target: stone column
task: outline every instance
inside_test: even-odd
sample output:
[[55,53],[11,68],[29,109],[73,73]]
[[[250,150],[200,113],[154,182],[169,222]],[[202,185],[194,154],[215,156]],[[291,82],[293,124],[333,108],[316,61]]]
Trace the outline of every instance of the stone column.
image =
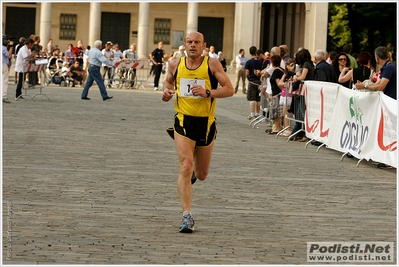
[[149,58],[148,43],[149,37],[149,33],[150,3],[148,2],[140,2],[139,5],[139,18],[137,44],[137,51],[140,59],[145,59]]
[[[233,48],[233,52],[232,59],[236,59],[234,58],[242,47],[245,51],[245,56],[250,58],[249,49],[251,46],[255,46],[259,49],[260,24],[261,8],[261,3],[253,2],[236,2],[235,7],[234,35]],[[233,60],[231,64],[234,64]]]
[[307,3],[306,6],[305,31],[304,47],[308,49],[312,56],[316,49],[319,49],[327,50],[327,42],[328,22],[328,3],[321,2],[319,3]]
[[51,21],[52,7],[52,3],[50,2],[42,2],[41,4],[40,17],[40,26],[39,35],[41,40],[41,44],[43,47],[43,51],[45,47],[46,48],[47,48],[47,44],[50,38],[54,38],[50,36],[51,32]]
[[[187,11],[187,26],[185,35],[188,33],[198,31],[198,3],[196,2],[188,2]],[[185,41],[185,37],[184,35],[184,39]]]
[[[93,47],[94,41],[100,39],[101,31],[101,3],[99,2],[91,2],[90,5],[89,29],[89,37],[88,46],[89,44],[92,48]],[[104,43],[103,46],[104,48]]]

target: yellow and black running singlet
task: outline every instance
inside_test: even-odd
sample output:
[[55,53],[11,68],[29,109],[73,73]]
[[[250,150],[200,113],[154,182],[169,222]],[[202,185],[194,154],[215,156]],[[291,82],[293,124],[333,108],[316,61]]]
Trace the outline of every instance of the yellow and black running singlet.
[[209,97],[210,98],[205,98],[197,96],[193,96],[190,90],[191,86],[196,84],[200,85],[206,89],[210,90],[217,87],[217,81],[210,71],[208,63],[209,56],[205,56],[202,61],[199,67],[193,70],[187,69],[185,62],[186,57],[181,57],[175,75],[176,97],[175,104],[174,102],[175,109],[178,115],[186,115],[198,117],[209,117],[210,122],[214,120],[214,115],[216,108],[216,99]]

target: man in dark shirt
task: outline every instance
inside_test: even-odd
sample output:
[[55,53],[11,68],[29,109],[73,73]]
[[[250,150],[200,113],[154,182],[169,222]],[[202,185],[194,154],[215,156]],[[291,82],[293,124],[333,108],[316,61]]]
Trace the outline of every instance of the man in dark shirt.
[[249,82],[248,86],[247,95],[247,99],[250,103],[250,116],[246,119],[252,120],[258,116],[260,112],[260,94],[259,87],[261,84],[260,79],[262,67],[262,61],[258,59],[256,55],[257,47],[253,46],[249,48],[250,55],[251,53],[252,58],[246,62],[245,66],[246,76]]
[[316,50],[314,54],[315,61],[316,65],[314,73],[314,80],[321,81],[323,81],[337,83],[337,77],[333,68],[332,65],[326,62],[326,55],[325,51],[321,50]]
[[72,74],[71,78],[72,77],[74,81],[74,85],[77,85],[78,83],[82,84],[85,83],[86,77],[86,73],[80,65],[80,64],[79,60],[75,60],[73,66],[70,67],[70,71]]
[[155,73],[154,82],[154,90],[157,91],[158,89],[160,76],[161,76],[163,64],[165,53],[163,49],[163,42],[159,42],[158,45],[158,46],[150,55],[152,62],[153,60],[154,68],[154,75]]

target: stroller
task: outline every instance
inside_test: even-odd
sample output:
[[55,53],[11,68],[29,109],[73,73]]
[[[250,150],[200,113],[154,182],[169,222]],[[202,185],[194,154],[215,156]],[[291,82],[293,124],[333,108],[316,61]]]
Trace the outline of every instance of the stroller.
[[47,78],[45,83],[47,86],[51,83],[57,84],[64,87],[70,85],[68,84],[72,81],[68,80],[71,79],[62,74],[62,72],[63,60],[54,57],[49,60],[46,70],[46,74]]

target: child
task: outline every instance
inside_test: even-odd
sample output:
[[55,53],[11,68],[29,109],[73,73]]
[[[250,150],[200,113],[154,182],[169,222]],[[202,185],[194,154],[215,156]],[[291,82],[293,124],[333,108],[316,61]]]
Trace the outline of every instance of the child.
[[286,111],[290,108],[292,99],[292,93],[290,89],[292,78],[295,74],[295,70],[296,66],[295,62],[293,59],[289,59],[286,63],[285,73],[282,79],[285,84],[285,85],[282,89],[280,100],[280,104],[283,108],[284,123],[284,127],[282,128],[287,129],[279,136],[287,137],[291,135],[292,130],[289,129],[290,123],[289,119],[286,118],[286,115],[288,115],[288,111]]

